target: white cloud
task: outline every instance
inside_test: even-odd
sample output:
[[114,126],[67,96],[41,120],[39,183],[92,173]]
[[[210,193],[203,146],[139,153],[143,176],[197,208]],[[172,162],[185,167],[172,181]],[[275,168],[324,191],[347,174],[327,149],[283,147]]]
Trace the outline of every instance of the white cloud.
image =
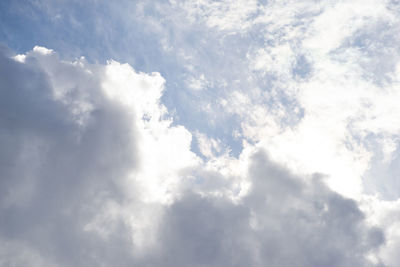
[[[4,56],[2,60],[1,122],[0,141],[4,148],[0,155],[3,177],[0,182],[0,211],[7,218],[0,228],[0,239],[4,248],[0,253],[10,260],[2,265],[21,264],[29,260],[38,264],[96,265],[97,254],[107,264],[176,265],[169,253],[182,265],[256,265],[289,266],[288,258],[307,266],[312,266],[329,258],[332,266],[368,266],[365,256],[379,264],[380,257],[387,266],[398,266],[398,224],[389,222],[388,218],[397,212],[398,191],[399,127],[399,74],[398,5],[396,1],[362,0],[342,1],[280,1],[195,1],[145,1],[138,4],[124,2],[109,11],[110,18],[101,18],[96,12],[109,6],[93,2],[96,18],[83,21],[75,13],[63,14],[69,4],[34,1],[34,5],[58,23],[70,21],[73,29],[96,29],[96,36],[105,37],[93,50],[118,52],[116,57],[136,64],[135,69],[159,69],[168,82],[158,73],[138,73],[128,64],[111,61],[104,65],[89,64],[83,57],[72,62],[60,59],[55,51],[38,46],[26,54]],[[332,189],[361,203],[367,198],[370,209],[364,207],[367,224],[354,201],[333,193]],[[326,175],[330,190],[312,181],[310,172]],[[366,225],[378,225],[384,229],[387,241],[376,255],[382,236]],[[311,234],[315,229],[338,245],[326,244]],[[262,257],[277,247],[286,248],[272,254],[273,263]],[[294,175],[279,167],[263,168],[272,161],[288,168]],[[257,182],[257,176],[271,177],[266,187]],[[257,149],[267,150],[271,160],[257,154],[252,157]],[[290,223],[301,218],[311,219],[296,228]],[[243,233],[244,241],[228,235],[227,231]],[[290,201],[278,194],[288,191],[295,195]],[[299,230],[290,237],[282,226]],[[177,114],[174,122],[163,102]],[[304,244],[307,237],[311,246],[292,247],[288,244]],[[342,237],[339,226],[344,227],[352,233]],[[344,253],[358,249],[357,259]],[[114,47],[112,40],[124,40],[124,45]],[[338,217],[338,225],[328,224],[326,214],[334,221]],[[25,252],[17,259],[14,252],[18,247]],[[318,251],[319,259],[309,255],[307,250]],[[246,244],[251,250],[243,250],[238,241]],[[267,226],[277,230],[276,235],[267,231]],[[238,257],[227,258],[232,251],[237,252]],[[220,239],[213,239],[210,233],[221,235]],[[215,251],[207,250],[203,244],[209,244]],[[118,14],[118,23],[109,23]],[[76,240],[81,241],[77,249],[73,250]],[[50,243],[60,244],[52,251]],[[204,220],[198,213],[214,219]],[[56,47],[56,51],[65,51],[65,47]],[[191,147],[203,156],[198,158]],[[343,262],[332,260],[338,255]],[[118,251],[109,245],[123,247]],[[265,192],[274,197],[262,197]],[[185,244],[183,256],[180,244]],[[316,201],[320,208],[311,206]]]
[[[252,142],[258,142],[269,151],[276,160],[284,162],[297,172],[320,172],[328,175],[330,185],[337,191],[352,197],[358,197],[364,190],[362,179],[374,163],[371,159],[382,152],[384,161],[389,162],[396,150],[399,130],[397,126],[398,100],[396,68],[392,61],[378,63],[390,78],[390,82],[376,83],[376,77],[382,76],[382,71],[372,67],[376,62],[377,53],[389,54],[395,44],[387,37],[389,47],[382,46],[380,39],[374,40],[375,35],[380,35],[377,25],[388,24],[385,36],[395,31],[397,23],[395,11],[384,1],[316,2],[312,4],[308,1],[290,1],[278,2],[272,1],[263,5],[258,5],[252,16],[244,17],[247,32],[251,33],[254,28],[266,44],[261,44],[249,39],[242,40],[251,42],[246,54],[247,70],[240,66],[248,83],[237,88],[231,83],[229,93],[220,95],[225,112],[239,116],[242,134]],[[363,34],[371,35],[368,47],[359,47],[357,43]],[[212,13],[213,7],[204,4],[191,6],[203,13]],[[224,23],[239,31],[240,25],[230,24],[228,17]],[[377,141],[378,146],[371,148],[371,138]],[[217,28],[223,33],[225,28]]]
[[209,138],[204,134],[197,132],[196,135],[198,146],[201,154],[207,158],[214,158],[216,155],[220,153],[222,149],[221,144],[219,141],[212,138]]
[[221,30],[234,31],[238,29],[240,30],[244,30],[250,26],[249,19],[253,14],[257,12],[258,4],[256,0],[237,0],[239,1],[231,0],[218,1],[218,2],[206,0],[196,1],[181,1],[171,1],[172,4],[181,7],[187,12],[189,17],[204,20],[209,27],[215,27]]
[[81,59],[74,62],[61,61],[55,52],[49,53],[29,51],[24,62],[2,54],[0,66],[3,75],[0,89],[1,97],[1,141],[0,163],[2,167],[0,214],[3,219],[0,224],[0,254],[4,266],[23,265],[29,261],[29,266],[108,266],[112,265],[181,266],[266,266],[292,266],[294,261],[301,266],[379,266],[366,259],[371,253],[380,261],[376,253],[385,238],[379,229],[369,227],[356,203],[333,192],[316,179],[305,179],[292,174],[286,169],[272,162],[263,151],[248,144],[237,159],[226,154],[216,155],[222,149],[218,141],[198,133],[197,137],[208,160],[204,164],[190,149],[192,134],[182,126],[173,125],[164,106],[160,102],[164,81],[159,74],[136,73],[129,65],[111,62],[106,65],[92,65]]
[[[8,75],[2,81],[2,131],[1,138],[2,148],[1,212],[3,218],[8,218],[2,224],[2,242],[6,248],[9,241],[24,242],[24,246],[36,248],[26,254],[43,261],[47,258],[61,266],[95,264],[104,246],[123,233],[126,251],[121,251],[121,263],[133,257],[128,251],[142,247],[151,243],[151,238],[144,238],[155,231],[158,217],[157,206],[176,197],[181,183],[180,170],[197,165],[198,159],[190,150],[191,134],[181,126],[172,126],[165,108],[159,102],[162,93],[164,81],[158,73],[150,75],[137,73],[128,65],[111,62],[106,66],[89,64],[83,59],[72,62],[61,61],[56,53],[42,53],[51,50],[38,47],[27,53],[23,62],[2,56],[1,67],[3,73]],[[98,260],[104,260],[104,264],[110,264],[118,255],[111,251]],[[53,242],[61,247],[52,254],[50,247]],[[68,253],[63,254],[62,246],[73,246]],[[131,208],[137,211],[132,215]]]

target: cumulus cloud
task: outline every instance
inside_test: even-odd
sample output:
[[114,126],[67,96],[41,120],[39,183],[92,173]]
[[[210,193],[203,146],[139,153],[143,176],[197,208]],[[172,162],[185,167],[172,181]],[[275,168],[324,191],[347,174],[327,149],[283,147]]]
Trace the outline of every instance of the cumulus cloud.
[[[124,255],[128,255],[126,249],[113,248],[114,253],[104,246],[107,242],[100,237],[84,230],[90,218],[101,211],[109,199],[119,202],[122,196],[122,182],[128,170],[137,164],[136,141],[131,137],[137,135],[135,124],[129,123],[130,116],[121,105],[117,105],[105,97],[100,90],[101,86],[97,77],[102,75],[102,70],[95,70],[91,73],[77,64],[60,62],[54,53],[43,48],[35,49],[26,56],[25,63],[19,63],[2,52],[1,59],[2,80],[1,85],[1,163],[2,167],[1,184],[1,222],[2,266],[22,266],[27,262],[32,266],[76,266],[97,263],[96,254],[102,254],[105,263],[121,258],[124,262]],[[112,234],[108,239],[126,242],[125,235]],[[115,227],[114,234],[124,229],[124,225],[110,223],[110,227]],[[63,86],[57,86],[54,82],[55,78]],[[46,68],[54,72],[47,73]]]
[[237,204],[220,197],[202,197],[189,191],[180,200],[168,207],[160,231],[161,235],[159,247],[160,260],[156,265],[171,266],[296,266],[376,266],[366,259],[366,255],[377,249],[384,240],[383,234],[379,229],[366,227],[364,216],[354,201],[345,198],[331,191],[316,177],[307,183],[290,173],[285,169],[270,161],[264,152],[260,151],[252,155],[248,174],[252,182],[252,190]]
[[[1,164],[2,168],[1,191],[1,231],[4,255],[12,255],[4,260],[3,266],[20,266],[27,255],[41,259],[52,266],[78,266],[125,265],[131,262],[133,246],[144,243],[141,233],[154,222],[146,218],[155,212],[138,210],[134,215],[121,210],[128,200],[135,199],[146,203],[167,201],[177,187],[176,178],[180,167],[196,163],[196,158],[189,149],[191,135],[181,127],[170,127],[171,120],[161,118],[165,111],[158,101],[163,89],[163,79],[157,74],[150,75],[137,73],[129,66],[113,62],[105,66],[90,65],[83,59],[72,62],[62,62],[53,51],[41,47],[37,47],[25,55],[24,63],[2,51],[1,64]],[[23,251],[18,257],[14,251],[17,247]],[[115,80],[115,68],[122,79]],[[33,261],[30,266],[44,266]],[[156,214],[151,218],[156,221]]]
[[2,148],[0,152],[1,177],[0,182],[0,265],[5,266],[294,266],[382,266],[376,253],[386,239],[379,228],[369,226],[356,202],[331,191],[318,177],[301,177],[291,173],[285,168],[271,161],[264,150],[249,145],[237,159],[225,154],[216,157],[219,145],[216,141],[198,133],[198,138],[202,139],[202,153],[215,159],[204,162],[190,150],[192,134],[182,126],[175,125],[160,101],[164,88],[164,79],[158,74],[138,73],[127,64],[111,61],[106,65],[89,64],[83,57],[73,62],[60,60],[54,51],[41,47],[37,47],[24,55],[16,55],[2,47],[0,62],[0,143]]

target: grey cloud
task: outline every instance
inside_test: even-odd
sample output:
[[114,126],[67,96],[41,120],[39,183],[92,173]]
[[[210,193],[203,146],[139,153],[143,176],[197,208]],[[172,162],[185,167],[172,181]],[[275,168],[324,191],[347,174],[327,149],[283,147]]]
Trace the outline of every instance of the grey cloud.
[[[132,243],[130,226],[123,220],[118,218],[103,226],[111,233],[105,237],[94,231],[86,231],[85,226],[104,209],[109,201],[123,203],[134,198],[135,192],[129,192],[130,196],[122,189],[124,179],[140,158],[136,149],[136,137],[129,113],[125,108],[105,97],[100,89],[101,78],[94,79],[68,64],[52,59],[56,63],[51,69],[56,71],[50,73],[43,70],[52,64],[30,55],[23,64],[10,59],[10,54],[3,51],[0,60],[0,254],[1,266],[215,266],[378,266],[367,261],[365,255],[378,249],[384,241],[382,230],[366,226],[363,214],[358,208],[356,203],[331,191],[317,178],[308,183],[269,160],[262,150],[253,156],[248,174],[253,186],[248,195],[237,204],[223,197],[203,196],[188,188],[179,199],[169,206],[161,207],[163,215],[156,233],[158,242],[144,251],[138,252]],[[56,75],[60,80],[72,82],[65,99],[61,101],[54,97],[54,85],[50,75]],[[85,124],[80,124],[75,111],[82,102],[90,103],[93,109],[84,114]],[[102,77],[101,68],[94,70],[97,77]],[[216,183],[208,187],[214,190],[220,184]],[[203,175],[211,174],[206,171],[199,171]],[[133,215],[137,212],[133,209],[128,211]]]
[[[55,99],[53,95],[53,89],[46,74],[41,68],[36,58],[27,58],[27,64],[18,63],[2,54],[0,61],[1,74],[0,91],[0,160],[1,168],[0,191],[0,232],[1,242],[20,241],[57,266],[96,266],[109,265],[113,262],[121,267],[129,254],[127,244],[129,239],[125,233],[123,224],[116,226],[115,234],[107,240],[103,240],[89,232],[84,231],[85,224],[102,209],[107,199],[122,201],[122,193],[119,183],[126,173],[135,163],[135,140],[129,135],[135,131],[125,110],[106,99],[102,94],[97,83],[90,84],[92,92],[80,87],[71,88],[70,94],[75,103],[64,103]],[[82,95],[87,95],[94,106],[84,127],[78,124],[71,110]],[[19,266],[18,259],[11,259],[1,266]],[[61,65],[60,76],[68,73],[68,65]],[[32,261],[29,266],[37,266]],[[77,79],[72,75],[69,79]]]
[[367,227],[364,216],[353,200],[347,199],[329,190],[316,176],[309,185],[281,167],[271,162],[263,151],[253,155],[253,163],[248,173],[253,182],[252,189],[240,204],[234,204],[228,200],[216,197],[202,197],[197,194],[188,192],[185,197],[171,206],[166,213],[161,230],[160,257],[156,257],[159,261],[154,266],[312,266],[383,266],[366,261],[367,253],[375,251],[384,241],[384,236],[381,230]]

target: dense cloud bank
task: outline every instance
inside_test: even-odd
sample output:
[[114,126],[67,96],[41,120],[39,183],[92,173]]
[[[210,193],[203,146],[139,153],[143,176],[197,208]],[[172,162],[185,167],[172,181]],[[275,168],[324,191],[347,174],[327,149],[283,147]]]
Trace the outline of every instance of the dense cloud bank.
[[250,184],[248,192],[235,199],[221,192],[233,190],[229,185],[232,178],[208,169],[203,161],[190,151],[191,134],[182,126],[174,126],[165,109],[159,102],[163,87],[163,79],[157,74],[136,73],[131,67],[114,62],[104,65],[92,65],[81,59],[74,62],[61,61],[55,52],[41,47],[36,47],[25,55],[14,55],[4,47],[1,51],[0,71],[0,266],[245,266],[381,266],[376,253],[385,240],[383,232],[366,224],[365,217],[355,202],[328,189],[319,177],[301,178],[271,161],[263,150],[256,150],[236,160],[248,162],[242,179]]
[[[1,86],[0,95],[1,132],[0,137],[1,149],[1,195],[1,247],[0,258],[1,266],[77,266],[95,266],[100,259],[106,263],[118,262],[122,255],[129,255],[128,246],[114,244],[129,244],[129,237],[124,232],[124,225],[115,225],[115,229],[107,241],[92,233],[85,231],[85,226],[104,206],[108,199],[121,202],[123,197],[120,181],[125,177],[127,172],[137,161],[135,151],[135,127],[129,121],[129,116],[125,109],[105,97],[100,90],[100,77],[104,74],[100,71],[90,76],[84,69],[60,62],[46,62],[46,56],[36,52],[45,58],[28,56],[23,64],[1,53]],[[50,75],[58,75],[66,89],[53,85]],[[44,69],[49,68],[50,74]],[[90,105],[90,111],[86,110]]]
[[281,167],[269,161],[264,152],[258,152],[252,156],[249,176],[252,182],[252,189],[237,205],[225,199],[209,197],[204,198],[189,192],[179,201],[167,208],[160,232],[161,260],[155,266],[354,266],[376,266],[365,259],[366,254],[374,251],[385,241],[380,229],[366,227],[364,217],[354,201],[344,198],[326,188],[316,176],[310,183],[305,183]]

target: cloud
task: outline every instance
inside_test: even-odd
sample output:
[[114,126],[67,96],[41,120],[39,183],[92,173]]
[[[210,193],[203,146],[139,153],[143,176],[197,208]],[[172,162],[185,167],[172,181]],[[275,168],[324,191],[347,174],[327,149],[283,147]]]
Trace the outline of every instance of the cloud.
[[368,261],[365,257],[368,253],[374,252],[384,241],[383,233],[378,228],[369,228],[364,221],[364,216],[353,200],[347,199],[331,191],[316,178],[306,183],[275,163],[271,162],[262,150],[252,156],[248,175],[252,182],[252,189],[238,204],[219,197],[203,197],[190,191],[166,210],[160,229],[160,242],[156,251],[161,256],[157,256],[153,266],[294,266],[378,266]]
[[[38,260],[37,265],[33,259],[30,266],[43,266],[40,262],[60,266],[74,266],[125,265],[132,261],[132,250],[135,244],[141,244],[140,234],[135,234],[136,229],[141,231],[153,222],[146,221],[148,212],[139,211],[134,215],[124,215],[122,208],[128,200],[135,199],[139,202],[165,201],[176,188],[175,178],[178,174],[178,169],[196,159],[189,149],[191,136],[181,127],[173,127],[170,120],[161,118],[166,111],[158,102],[163,86],[163,80],[157,75],[137,74],[130,66],[114,63],[104,66],[90,65],[83,59],[72,62],[62,62],[52,50],[37,47],[26,54],[23,64],[2,50],[1,59],[1,131],[0,140],[2,148],[0,153],[1,163],[1,239],[4,255],[12,255],[5,260],[3,266],[21,265],[26,261],[25,256]],[[115,81],[113,68],[123,76]],[[23,251],[17,258],[14,252],[15,247]],[[160,168],[152,171],[157,164]],[[175,152],[170,150],[173,145]]]
[[[329,1],[288,1],[249,2],[247,8],[242,8],[243,1],[222,1],[215,3],[208,1],[173,1],[173,16],[167,17],[176,35],[167,37],[169,41],[178,47],[183,63],[191,64],[188,73],[205,73],[208,81],[227,81],[223,86],[216,84],[195,97],[201,107],[211,107],[201,109],[210,121],[217,122],[213,126],[223,124],[218,130],[229,128],[230,137],[222,138],[209,129],[200,131],[214,134],[233,147],[235,143],[233,132],[250,143],[257,143],[269,151],[274,160],[285,163],[296,173],[322,172],[328,175],[329,184],[335,190],[350,197],[356,198],[365,193],[379,194],[382,199],[396,199],[398,194],[393,178],[398,172],[395,167],[398,150],[398,110],[398,44],[395,33],[399,30],[398,3],[391,1],[354,1],[345,2]],[[206,60],[196,52],[207,51],[212,60]],[[184,42],[185,38],[197,40],[195,48],[190,41]],[[176,21],[188,22],[180,26]],[[228,16],[219,16],[222,11]],[[201,19],[192,21],[193,16]],[[377,175],[386,177],[378,180]],[[207,36],[208,40],[203,40],[202,36]]]
[[[398,198],[399,76],[398,34],[399,5],[397,1],[121,1],[118,5],[105,1],[36,1],[0,3],[1,36],[19,54],[39,42],[59,52],[36,46],[33,51],[10,57],[13,68],[4,67],[4,85],[15,84],[26,98],[11,91],[2,92],[2,130],[4,168],[1,170],[14,179],[1,179],[1,204],[25,207],[58,170],[67,173],[70,177],[100,177],[97,185],[96,179],[68,179],[72,184],[81,183],[87,187],[76,186],[81,195],[104,191],[96,204],[102,207],[95,215],[83,218],[85,230],[103,238],[111,237],[121,221],[132,232],[131,238],[136,252],[144,253],[158,241],[157,230],[167,205],[175,205],[188,194],[212,204],[217,196],[229,202],[243,200],[253,179],[247,173],[252,151],[257,147],[267,151],[271,160],[287,167],[300,178],[319,171],[325,175],[330,188],[359,202],[369,194],[376,195],[375,211],[368,213],[368,222],[374,218],[376,211]],[[381,252],[388,266],[396,266],[397,223],[390,224],[384,219],[374,222],[384,227],[387,241]],[[35,249],[28,245],[9,241],[5,246],[10,254],[18,245],[25,248],[26,257],[36,258]],[[85,59],[67,60],[82,53],[92,61],[105,64],[89,64]],[[74,176],[69,167],[79,163]],[[113,61],[106,62],[109,57],[130,65]],[[57,189],[62,183],[48,184]],[[160,73],[140,73],[158,70]],[[190,148],[204,157],[199,157]]]
[[[0,162],[1,168],[0,191],[0,264],[4,266],[263,266],[379,266],[379,259],[371,260],[385,240],[382,230],[368,225],[356,202],[331,191],[317,178],[300,177],[271,161],[264,150],[250,146],[236,159],[224,154],[209,163],[202,162],[190,149],[191,135],[183,126],[174,125],[165,108],[160,102],[164,81],[159,74],[136,73],[129,65],[113,61],[105,65],[88,64],[84,58],[71,62],[60,60],[56,52],[42,47],[37,47],[24,55],[16,56],[2,48],[0,62],[1,79],[0,86]],[[250,186],[247,191],[241,180]]]

